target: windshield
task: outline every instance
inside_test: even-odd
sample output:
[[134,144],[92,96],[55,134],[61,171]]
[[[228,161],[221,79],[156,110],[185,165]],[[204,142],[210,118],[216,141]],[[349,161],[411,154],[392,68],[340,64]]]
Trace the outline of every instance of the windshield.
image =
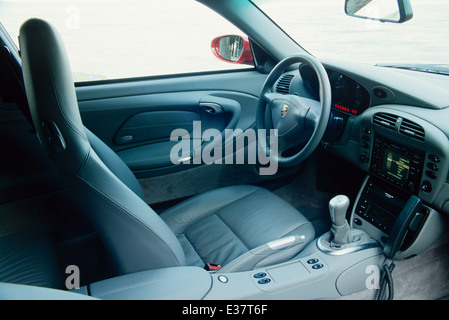
[[407,68],[411,66],[421,66],[414,70],[427,71],[434,71],[431,69],[441,69],[446,70],[449,63],[449,0],[411,0],[413,11],[413,18],[405,23],[385,23],[346,16],[344,9],[344,0],[253,0],[254,4],[262,10],[299,44],[306,50],[319,58],[332,58]]

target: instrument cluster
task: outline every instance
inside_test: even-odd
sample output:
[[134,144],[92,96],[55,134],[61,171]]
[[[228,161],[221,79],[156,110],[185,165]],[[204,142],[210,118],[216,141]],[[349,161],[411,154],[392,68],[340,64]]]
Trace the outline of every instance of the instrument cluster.
[[[332,91],[332,108],[349,115],[358,116],[370,106],[371,98],[369,92],[361,84],[349,77],[339,72],[328,69],[327,70]],[[319,89],[318,80],[316,75],[312,68],[304,64],[300,69],[300,73],[306,86],[311,92],[317,96],[319,96]]]

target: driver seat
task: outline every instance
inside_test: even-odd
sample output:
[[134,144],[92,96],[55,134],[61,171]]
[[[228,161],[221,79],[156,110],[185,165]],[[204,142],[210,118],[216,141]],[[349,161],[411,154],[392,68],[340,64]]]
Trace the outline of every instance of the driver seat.
[[62,40],[56,30],[48,23],[39,19],[30,19],[23,24],[20,31],[20,46],[24,81],[31,114],[41,144],[58,169],[68,188],[84,207],[94,224],[114,264],[117,274],[125,274],[149,269],[190,265],[204,267],[205,263],[221,264],[223,272],[241,271],[288,260],[298,254],[316,235],[311,223],[293,207],[267,190],[253,186],[233,186],[210,191],[191,198],[168,210],[161,215],[156,214],[143,200],[143,193],[135,176],[121,159],[97,137],[83,126],[79,110],[69,62]]

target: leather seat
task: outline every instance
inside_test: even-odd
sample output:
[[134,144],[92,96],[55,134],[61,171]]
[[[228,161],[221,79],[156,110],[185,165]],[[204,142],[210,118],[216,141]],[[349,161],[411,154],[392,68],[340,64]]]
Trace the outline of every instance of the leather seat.
[[0,239],[0,282],[55,288],[63,288],[63,282],[59,268],[59,263],[57,257],[57,252],[51,232],[46,229],[38,229],[5,236]]
[[288,259],[295,255],[314,238],[314,227],[294,208],[276,196],[264,189],[252,186],[237,186],[214,190],[192,198],[168,210],[159,217],[145,202],[138,181],[123,161],[99,139],[82,125],[70,67],[63,43],[55,29],[43,20],[31,19],[22,25],[19,38],[25,87],[31,114],[38,136],[46,152],[54,162],[68,187],[85,207],[114,263],[118,274],[123,274],[156,268],[190,265],[202,266],[207,262],[223,265],[223,271],[239,271]]
[[[297,254],[304,245],[314,238],[314,230],[310,222],[301,215],[297,210],[275,195],[265,189],[253,186],[233,186],[210,191],[191,198],[165,211],[161,216],[175,234],[183,247],[188,265],[204,266],[207,262],[224,266],[222,271],[248,270],[260,265],[265,265],[288,259]],[[248,253],[252,250],[262,247],[267,243],[278,239],[297,235],[296,243],[293,238],[288,247],[278,251],[268,249],[265,255],[259,253],[257,258]]]

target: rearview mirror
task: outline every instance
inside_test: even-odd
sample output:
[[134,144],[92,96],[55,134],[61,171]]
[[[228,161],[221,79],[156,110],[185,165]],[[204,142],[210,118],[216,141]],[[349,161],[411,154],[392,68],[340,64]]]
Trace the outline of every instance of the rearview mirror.
[[245,37],[234,35],[227,35],[218,37],[212,40],[211,46],[213,54],[219,59],[230,63],[254,65],[250,44],[247,37]]
[[412,8],[409,0],[345,0],[345,13],[350,16],[384,22],[402,23],[410,20],[413,16]]

